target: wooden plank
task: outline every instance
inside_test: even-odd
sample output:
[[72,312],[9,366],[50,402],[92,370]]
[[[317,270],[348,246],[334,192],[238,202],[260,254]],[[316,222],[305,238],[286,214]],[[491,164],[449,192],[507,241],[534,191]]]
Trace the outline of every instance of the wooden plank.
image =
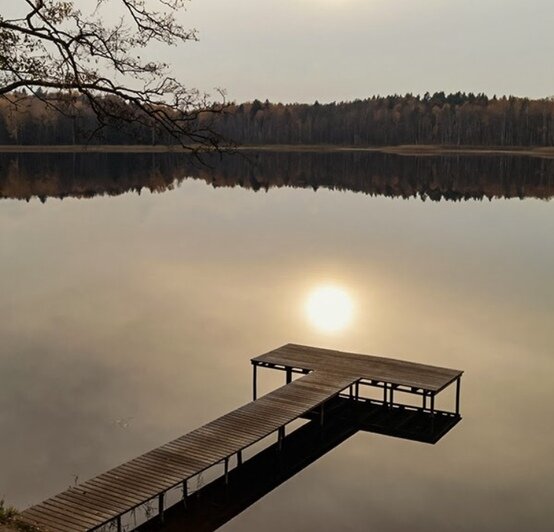
[[[108,485],[104,482],[95,479],[91,479],[87,488],[93,488],[94,490],[86,493],[87,500],[94,500],[99,502],[99,504],[106,505],[106,500],[116,502],[121,508],[124,507],[128,510],[144,503],[144,502],[150,499],[135,492],[129,494],[129,488],[126,486],[116,485],[111,483]],[[127,503],[123,502],[125,498],[131,499]],[[63,495],[62,493],[57,496]]]
[[185,442],[172,442],[166,445],[168,448],[183,452],[204,464],[204,466],[197,469],[202,470],[222,460],[221,453],[217,453],[208,449],[203,449],[197,445],[192,445],[191,442],[183,441]]
[[171,477],[164,471],[161,468],[156,475],[156,465],[147,463],[146,458],[142,464],[132,463],[123,464],[118,471],[122,476],[122,478],[134,478],[138,476],[149,489],[153,489],[158,493],[166,490],[176,483],[180,482],[181,477]]
[[85,490],[78,486],[60,494],[55,497],[61,497],[62,495],[81,496],[85,497],[88,500],[99,498],[101,502],[106,497],[120,505],[124,505],[127,507],[133,506],[140,503],[142,499],[136,496],[132,497],[120,491],[115,492],[109,488],[96,484],[94,487],[94,491]]
[[456,370],[383,357],[350,353],[293,344],[288,344],[251,360],[255,362],[297,367],[304,370],[336,371],[357,374],[362,378],[381,380],[391,383],[409,386],[420,387],[428,391],[439,391],[460,376],[463,372]]
[[169,468],[164,461],[157,457],[149,455],[142,457],[138,460],[125,464],[126,470],[134,470],[142,475],[153,485],[157,485],[156,481],[158,480],[162,481],[160,486],[171,486],[180,482],[186,474],[186,469],[182,467],[179,471]]
[[109,486],[117,489],[122,490],[130,495],[134,494],[138,496],[143,500],[156,496],[152,494],[152,490],[138,485],[131,480],[127,479],[124,480],[119,477],[114,477],[108,473],[103,473],[103,474],[82,484],[88,488],[93,492],[94,486],[93,479],[95,483],[101,482],[105,486]]
[[261,405],[257,411],[253,411],[250,409],[242,411],[237,413],[237,414],[233,419],[238,427],[242,421],[249,422],[252,424],[259,424],[259,426],[265,430],[268,425],[283,424],[290,420],[290,414],[288,414],[284,411],[275,411],[274,407],[270,409],[269,405]]
[[184,467],[169,463],[166,460],[154,455],[150,452],[126,463],[125,466],[133,466],[137,469],[144,469],[147,476],[151,476],[153,472],[155,476],[165,476],[169,480],[173,478],[182,478],[182,474],[185,469]]
[[443,369],[447,372],[452,371],[441,368],[437,368],[380,357],[372,357],[370,356],[336,352],[329,350],[316,349],[303,346],[291,346],[286,346],[277,350],[280,357],[298,359],[299,351],[300,350],[304,360],[316,365],[325,363],[326,369],[332,368],[344,371],[347,367],[358,368],[360,362],[366,365],[370,362],[376,367],[392,369],[396,371],[401,370],[407,372],[412,369],[417,370],[418,375],[426,372],[430,369],[436,374],[441,374]]
[[233,453],[236,446],[231,440],[227,438],[227,434],[226,429],[215,427],[211,432],[206,429],[201,432],[196,432],[193,436],[192,433],[186,442],[190,447],[196,446],[200,448],[214,450],[217,454],[223,458]]
[[95,517],[96,522],[100,519],[109,519],[115,514],[114,510],[108,510],[104,505],[106,501],[98,501],[93,497],[87,497],[74,493],[70,494],[65,492],[47,500],[57,503],[62,503],[67,506],[78,508],[84,513],[88,513]]
[[29,514],[32,512],[28,512],[24,515],[21,515],[20,518],[23,523],[30,525],[42,531],[53,532],[67,532],[67,530],[61,526],[57,524],[46,521],[41,517],[37,517]]
[[287,418],[291,415],[285,410],[276,409],[274,405],[273,405],[267,400],[264,401],[260,398],[260,402],[255,409],[253,408],[248,408],[240,411],[236,416],[249,416],[253,419],[263,421],[266,419],[266,416],[272,416],[276,422]]
[[215,460],[217,461],[220,454],[208,449],[201,449],[196,447],[186,440],[181,439],[179,440],[175,440],[164,445],[160,448],[169,451],[183,454],[184,453],[194,461],[198,463],[198,469],[202,469],[209,466]]
[[163,459],[173,462],[180,463],[185,471],[185,477],[192,474],[200,468],[205,467],[204,463],[192,458],[184,453],[180,453],[177,451],[164,446],[150,452],[153,456],[157,456]]
[[[96,493],[87,495],[83,495],[76,493],[64,492],[48,500],[51,501],[59,501],[69,506],[73,506],[81,508],[83,512],[88,512],[95,516],[97,522],[99,518],[108,519],[120,514],[120,508],[115,508],[109,502],[114,500],[113,498],[109,498],[105,495],[100,496]],[[122,505],[119,501],[117,504]]]
[[127,464],[125,464],[133,468],[143,470],[148,478],[157,478],[162,477],[169,482],[177,483],[192,469],[186,467],[182,464],[170,463],[167,458],[153,453],[149,453]]
[[35,520],[40,525],[53,530],[68,532],[82,532],[83,528],[79,525],[67,520],[63,517],[55,514],[54,515],[47,509],[39,505],[37,506],[25,511],[26,515],[30,515],[31,519]]
[[84,509],[82,507],[74,508],[60,501],[55,501],[50,499],[45,501],[41,505],[41,507],[50,508],[57,514],[65,517],[63,518],[71,519],[78,522],[85,530],[91,527],[94,527],[98,519],[98,516],[89,516],[88,512]]
[[109,480],[110,484],[127,486],[146,498],[155,497],[159,492],[158,486],[154,487],[147,481],[143,480],[139,474],[133,474],[127,473],[123,475],[111,472],[107,472],[102,475],[102,478]]
[[[117,474],[123,478],[132,477],[132,478],[139,477],[142,483],[150,488],[152,486],[163,490],[171,479],[171,474],[166,471],[160,460],[150,459],[142,455],[139,459],[135,459],[118,467]],[[177,475],[175,478],[179,478]]]
[[43,520],[30,515],[28,511],[26,515],[21,515],[20,519],[22,523],[30,526],[43,532],[67,532],[67,530],[63,528],[59,525],[46,522]]
[[[187,440],[187,444],[194,446],[199,446],[216,450],[220,456],[224,458],[235,452],[238,444],[239,447],[257,437],[257,432],[253,431],[247,424],[244,424],[243,438],[231,437],[229,435],[230,426],[228,427],[221,425],[207,429],[201,433],[197,433],[193,435]],[[233,439],[237,441],[235,443]]]
[[217,427],[207,427],[206,431],[215,434],[219,434],[222,430],[226,436],[238,446],[246,444],[252,437],[256,437],[266,431],[262,428],[255,425],[247,420],[240,420],[240,426],[237,426],[237,421],[233,420],[226,420],[218,423]]
[[112,491],[116,491],[123,496],[136,500],[139,503],[143,501],[147,498],[147,495],[141,493],[134,487],[126,485],[118,485],[109,479],[100,476],[89,480],[81,485],[80,486],[88,491],[96,493],[97,489],[102,489]]

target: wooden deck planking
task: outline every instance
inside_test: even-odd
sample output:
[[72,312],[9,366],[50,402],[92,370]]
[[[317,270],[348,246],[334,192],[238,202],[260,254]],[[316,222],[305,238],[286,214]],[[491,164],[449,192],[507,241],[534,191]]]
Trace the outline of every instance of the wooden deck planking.
[[156,459],[161,460],[164,465],[164,470],[169,469],[173,471],[179,471],[182,479],[195,471],[200,467],[205,467],[205,465],[197,460],[192,462],[189,457],[188,461],[185,456],[179,461],[176,454],[170,460],[167,456],[167,452],[162,453],[157,449],[150,452],[149,457]]
[[266,363],[285,366],[312,371],[327,371],[337,373],[343,372],[353,375],[359,375],[360,378],[379,381],[416,388],[435,393],[440,391],[461,376],[463,371],[388,358],[317,348],[295,344],[287,344],[281,347],[252,359],[253,363]]
[[85,512],[79,507],[75,513],[75,507],[71,507],[64,503],[59,501],[50,501],[45,502],[46,506],[52,509],[52,511],[66,519],[73,520],[80,526],[94,526],[99,516],[91,516],[90,512]]
[[136,492],[130,493],[122,488],[118,488],[116,485],[102,481],[97,482],[93,479],[85,485],[79,486],[73,489],[82,490],[79,492],[74,492],[69,490],[57,496],[67,495],[83,496],[88,500],[101,502],[100,508],[104,509],[108,508],[110,512],[113,511],[113,502],[118,502],[119,504],[126,505],[131,508],[136,505],[141,503],[144,498]]
[[70,522],[65,522],[59,515],[52,517],[47,509],[36,509],[32,508],[25,511],[26,515],[22,517],[25,521],[30,522],[41,529],[44,529],[55,532],[79,532],[83,529],[75,525]]
[[[86,493],[69,490],[50,499],[51,501],[70,502],[74,505],[87,508],[94,515],[96,519],[109,517],[114,509],[114,501],[120,504],[124,502],[115,496],[115,493],[105,492]],[[127,501],[125,504],[129,504]]]
[[109,501],[113,500],[108,494],[100,496],[96,495],[86,497],[76,493],[66,494],[62,493],[49,501],[58,501],[65,506],[78,510],[84,515],[89,514],[95,518],[95,520],[109,518],[110,513],[106,513],[106,508],[112,509],[112,503]]
[[275,432],[282,427],[317,407],[343,390],[359,379],[358,375],[345,372],[317,371],[298,379],[189,433],[145,454],[64,492],[24,511],[21,515],[26,522],[54,532],[82,532],[102,525],[188,479],[219,463]]
[[78,512],[81,514],[76,517],[69,507],[64,510],[59,507],[53,507],[51,502],[46,502],[45,505],[47,511],[50,517],[54,517],[62,522],[66,522],[71,523],[72,526],[77,527],[88,527],[93,525],[94,521],[92,518],[90,520],[83,516],[82,512]]

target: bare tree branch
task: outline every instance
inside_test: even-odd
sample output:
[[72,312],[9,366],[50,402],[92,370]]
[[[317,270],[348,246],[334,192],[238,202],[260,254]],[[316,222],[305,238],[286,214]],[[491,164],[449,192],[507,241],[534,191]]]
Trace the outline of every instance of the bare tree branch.
[[[89,0],[91,14],[85,14],[74,6],[74,0],[14,0],[21,4],[21,14],[15,18],[6,18],[0,13],[0,96],[15,104],[18,100],[13,94],[25,89],[59,112],[75,117],[78,110],[75,104],[77,99],[69,96],[76,94],[86,101],[97,117],[98,127],[91,133],[95,134],[108,125],[131,123],[159,129],[175,142],[192,150],[222,148],[224,140],[210,126],[209,114],[222,112],[226,106],[224,93],[218,90],[216,99],[184,85],[171,75],[167,64],[143,59],[140,53],[154,42],[171,45],[197,40],[197,31],[183,28],[176,19],[177,12],[186,8],[186,0]],[[112,12],[119,7],[123,15],[112,25],[106,24],[105,15],[109,8]]]

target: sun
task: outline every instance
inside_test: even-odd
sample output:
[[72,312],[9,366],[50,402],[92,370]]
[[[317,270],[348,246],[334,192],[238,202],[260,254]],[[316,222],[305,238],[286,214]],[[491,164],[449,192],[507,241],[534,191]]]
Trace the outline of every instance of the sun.
[[324,285],[313,289],[308,296],[305,305],[305,309],[307,317],[310,323],[319,330],[326,333],[333,333],[341,331],[351,323],[354,312],[354,307],[352,299],[348,293],[343,289],[334,285]]

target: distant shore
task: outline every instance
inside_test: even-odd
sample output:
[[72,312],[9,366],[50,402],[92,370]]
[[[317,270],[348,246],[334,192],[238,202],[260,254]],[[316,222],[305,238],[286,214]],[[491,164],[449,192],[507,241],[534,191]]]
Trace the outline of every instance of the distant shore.
[[[554,158],[554,147],[516,147],[460,146],[422,145],[407,145],[366,147],[331,145],[244,145],[230,149],[234,151],[311,152],[376,152],[412,156],[469,155],[518,155],[550,158]],[[190,150],[178,145],[36,145],[0,145],[0,153],[185,153]]]

